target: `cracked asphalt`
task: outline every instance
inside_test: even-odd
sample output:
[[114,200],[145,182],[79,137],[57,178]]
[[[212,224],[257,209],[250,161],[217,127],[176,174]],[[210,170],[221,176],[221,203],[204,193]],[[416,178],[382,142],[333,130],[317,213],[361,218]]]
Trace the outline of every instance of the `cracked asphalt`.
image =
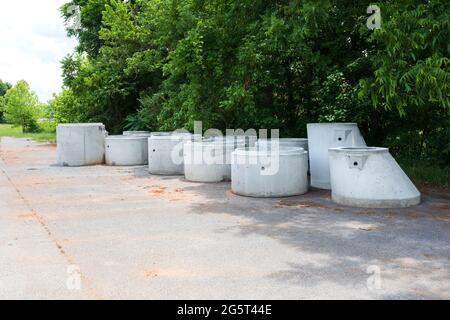
[[13,138],[1,138],[0,147],[0,299],[450,299],[450,195],[448,190],[423,190],[423,204],[414,208],[381,210],[352,208],[336,205],[331,201],[329,192],[314,190],[303,196],[279,199],[255,199],[236,196],[230,193],[230,183],[202,184],[187,182],[181,177],[161,177],[149,175],[145,167],[114,167],[100,166],[76,168],[56,167],[56,149],[54,145]]

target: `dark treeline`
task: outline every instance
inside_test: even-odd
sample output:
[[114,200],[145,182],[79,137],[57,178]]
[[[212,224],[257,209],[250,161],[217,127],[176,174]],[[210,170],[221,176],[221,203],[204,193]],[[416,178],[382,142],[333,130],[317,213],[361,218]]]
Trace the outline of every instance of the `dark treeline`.
[[[448,2],[443,0],[412,0],[378,1],[382,17],[380,29],[370,30],[366,24],[370,15],[366,11],[372,1],[246,0],[75,0],[61,8],[68,24],[68,34],[79,39],[78,50],[63,60],[64,90],[50,102],[53,115],[60,122],[85,121],[102,121],[113,132],[119,132],[125,127],[129,129],[167,130],[184,127],[192,130],[194,120],[204,121],[204,128],[280,128],[283,136],[305,136],[307,122],[342,121],[358,122],[369,144],[390,147],[396,153],[408,157],[428,157],[448,165],[450,157],[449,44],[450,36]],[[69,7],[75,4],[81,8],[81,28],[72,28]]]
[[4,113],[2,106],[2,98],[6,93],[12,86],[8,83],[3,81],[0,78],[0,122],[1,124],[4,120],[3,112]]

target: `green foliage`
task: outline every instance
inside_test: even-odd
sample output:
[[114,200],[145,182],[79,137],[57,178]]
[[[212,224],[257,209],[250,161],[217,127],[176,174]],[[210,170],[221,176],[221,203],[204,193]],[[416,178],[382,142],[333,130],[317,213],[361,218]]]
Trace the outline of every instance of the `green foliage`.
[[115,133],[124,129],[170,130],[183,127],[191,129],[195,120],[203,121],[204,128],[280,128],[283,136],[306,136],[306,123],[318,121],[354,121],[359,123],[369,144],[389,146],[398,155],[417,158],[431,158],[448,165],[450,142],[448,136],[449,120],[449,16],[446,2],[442,0],[425,1],[417,0],[381,1],[377,2],[383,16],[381,29],[371,31],[366,27],[368,1],[332,0],[323,1],[305,0],[151,0],[120,1],[116,0],[74,0],[62,8],[63,12],[73,3],[80,5],[82,29],[67,32],[80,40],[77,52],[66,57],[63,62],[65,91],[51,102],[56,121],[102,121]]
[[4,114],[5,121],[14,125],[21,126],[24,133],[29,132],[34,132],[38,131],[37,119],[42,115],[42,107],[35,93],[31,91],[27,81],[22,80],[17,82],[17,84],[7,91],[2,100],[2,107]]
[[10,84],[6,82],[3,82],[0,78],[0,97],[5,95],[7,91],[11,88],[11,84]]
[[450,72],[448,55],[449,51],[448,40],[450,36],[450,19],[447,8],[448,2],[440,0],[425,2],[417,1],[413,4],[409,1],[398,1],[386,4],[383,11],[390,16],[384,20],[383,28],[375,31],[369,38],[369,42],[375,44],[376,48],[373,53],[374,76],[372,80],[365,83],[369,91],[374,90],[371,95],[374,105],[381,103],[388,109],[396,109],[404,116],[412,108],[421,108],[439,106],[447,110],[450,106],[449,100],[450,88]]
[[[436,0],[427,2],[417,1],[404,1],[386,2],[382,8],[383,20],[382,28],[372,33],[368,40],[373,46],[369,52],[373,73],[361,80],[362,89],[359,95],[370,98],[373,107],[387,110],[383,120],[383,126],[387,134],[383,143],[391,147],[394,152],[404,157],[430,159],[436,160],[441,163],[450,164],[450,138],[448,129],[450,125],[450,112],[449,94],[450,73],[448,57],[449,51],[448,40],[450,36],[449,14],[446,9],[447,1]],[[400,117],[396,117],[392,111],[398,111]]]
[[446,187],[450,187],[450,166],[445,166],[437,164],[432,161],[421,159],[411,159],[399,158],[398,161],[402,168],[406,173],[413,181],[415,183],[421,185],[426,185]]
[[0,137],[8,137],[23,138],[32,139],[37,141],[50,142],[54,143],[56,140],[56,136],[55,132],[50,132],[44,131],[36,133],[24,133],[20,126],[15,126],[8,124],[0,124]]
[[[98,55],[103,42],[98,36],[102,23],[103,11],[106,5],[110,3],[110,0],[74,0],[64,4],[61,8],[61,14],[70,28],[66,29],[69,36],[75,36],[79,41],[79,45],[77,49],[78,52],[86,52],[93,56]],[[81,17],[81,21],[80,21],[82,28],[78,29],[73,19],[75,14],[74,8],[78,6],[80,9]]]
[[3,98],[2,98],[11,87],[11,84],[4,82],[0,79],[0,123],[4,122],[3,121],[3,115],[2,106],[4,103]]
[[45,115],[47,119],[53,119],[57,123],[72,123],[83,122],[88,119],[84,118],[81,112],[81,106],[77,103],[80,102],[76,98],[73,93],[70,89],[65,89],[59,94],[54,94],[52,99],[48,103],[46,107]]

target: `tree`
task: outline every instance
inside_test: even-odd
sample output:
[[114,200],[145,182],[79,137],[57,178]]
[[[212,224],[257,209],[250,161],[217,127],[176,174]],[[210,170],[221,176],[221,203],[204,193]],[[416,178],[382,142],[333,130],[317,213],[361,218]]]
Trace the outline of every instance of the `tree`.
[[5,120],[7,122],[18,126],[22,126],[22,132],[33,132],[38,130],[37,120],[41,113],[42,107],[36,95],[30,88],[27,82],[23,80],[17,82],[15,86],[8,90],[3,98],[3,108]]
[[60,111],[82,121],[102,121],[114,132],[120,132],[124,128],[156,130],[192,129],[194,120],[202,120],[205,128],[279,128],[283,136],[305,136],[307,122],[326,121],[358,122],[369,144],[391,147],[396,154],[426,156],[450,160],[449,71],[448,56],[449,20],[446,0],[384,0],[377,2],[382,14],[381,28],[374,31],[367,28],[369,0],[207,0],[73,0],[61,9],[66,13],[68,5],[79,4],[81,14],[81,28],[67,32],[79,39],[78,50],[63,61],[65,94],[64,99],[59,99]]
[[63,88],[62,92],[58,94],[53,94],[53,96],[46,106],[45,115],[47,118],[52,119],[57,123],[72,123],[83,122],[84,120],[80,112],[81,108],[78,104],[78,101],[71,90],[66,88]]
[[[380,5],[383,20],[382,27],[369,36],[369,43],[374,45],[368,54],[371,64],[371,73],[361,81],[362,86],[361,95],[369,98],[375,108],[383,108],[388,111],[389,118],[384,118],[384,131],[396,139],[388,137],[386,143],[393,146],[393,150],[412,158],[423,157],[441,160],[450,165],[450,68],[449,57],[450,20],[447,8],[448,2],[443,0],[421,1],[400,0]],[[392,118],[392,114],[397,112],[401,117]]]
[[2,110],[3,100],[2,98],[11,87],[11,84],[4,82],[0,79],[0,123],[4,122],[3,121],[3,112]]
[[[99,36],[99,31],[102,25],[102,14],[105,9],[105,5],[110,3],[114,0],[74,0],[64,4],[61,8],[61,13],[67,25],[67,34],[70,36],[74,36],[78,39],[79,43],[77,50],[79,52],[85,52],[93,57],[99,54],[100,49],[102,45],[102,42]],[[82,28],[74,24],[73,17],[79,13],[81,14],[79,23],[81,23]],[[79,7],[79,11],[75,9]]]

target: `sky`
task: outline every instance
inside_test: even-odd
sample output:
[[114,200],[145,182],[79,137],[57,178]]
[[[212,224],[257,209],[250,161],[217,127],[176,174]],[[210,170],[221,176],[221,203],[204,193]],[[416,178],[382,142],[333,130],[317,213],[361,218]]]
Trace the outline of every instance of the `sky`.
[[51,98],[53,92],[60,92],[62,83],[60,62],[67,54],[72,52],[76,44],[76,39],[66,37],[64,22],[60,15],[59,7],[69,0],[0,0],[0,79],[13,84],[19,80],[26,80],[30,85],[32,90],[37,93],[41,101],[45,102]]

